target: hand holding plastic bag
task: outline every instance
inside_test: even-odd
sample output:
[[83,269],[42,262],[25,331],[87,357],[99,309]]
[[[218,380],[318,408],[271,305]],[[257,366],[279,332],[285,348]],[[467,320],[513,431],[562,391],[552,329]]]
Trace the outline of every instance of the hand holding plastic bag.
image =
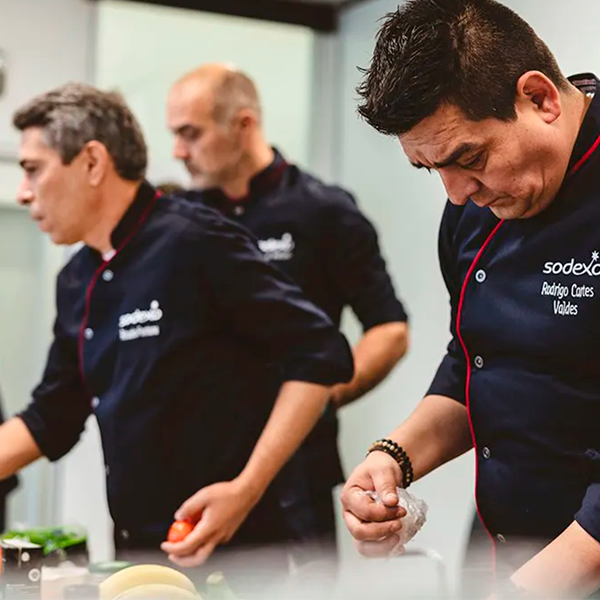
[[[402,529],[395,534],[399,537],[399,542],[389,555],[402,554],[405,545],[415,536],[422,527],[426,521],[428,506],[424,501],[419,499],[403,488],[397,487],[397,492],[399,500],[399,506],[403,507],[407,512],[406,516],[402,518]],[[376,503],[382,503],[377,493],[373,491],[365,491],[364,494],[370,496]]]

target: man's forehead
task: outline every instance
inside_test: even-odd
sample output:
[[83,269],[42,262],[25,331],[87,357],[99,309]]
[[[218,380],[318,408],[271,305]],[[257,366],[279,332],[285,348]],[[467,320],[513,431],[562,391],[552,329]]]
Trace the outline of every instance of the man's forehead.
[[413,145],[434,144],[439,145],[450,141],[470,129],[470,122],[462,113],[458,108],[450,105],[444,105],[436,110],[436,112],[422,120],[406,133],[400,135],[399,137],[402,144]]
[[178,128],[187,125],[193,125],[206,120],[210,118],[212,114],[212,100],[207,94],[187,93],[179,93],[176,88],[169,96],[168,107],[168,114],[169,126],[172,128]]
[[200,82],[194,81],[186,81],[175,84],[172,88],[169,94],[169,104],[178,107],[200,107],[209,106],[214,103],[214,93],[211,87]]
[[400,143],[405,153],[412,162],[441,162],[459,148],[474,147],[483,144],[483,137],[481,129],[475,122],[469,120],[455,107],[443,107],[419,123],[408,132],[399,136]]
[[21,134],[21,138],[19,150],[19,155],[21,159],[26,160],[31,157],[39,158],[51,154],[55,151],[49,147],[45,139],[43,130],[38,127],[32,127],[24,130]]

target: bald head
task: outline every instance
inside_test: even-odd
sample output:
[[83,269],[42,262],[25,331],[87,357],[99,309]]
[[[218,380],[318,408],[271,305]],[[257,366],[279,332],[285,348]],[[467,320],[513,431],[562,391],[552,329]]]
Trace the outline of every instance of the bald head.
[[246,109],[254,112],[259,123],[261,119],[261,108],[258,92],[255,84],[249,76],[229,65],[218,63],[204,64],[181,77],[172,87],[171,95],[182,96],[189,101],[203,102],[208,106],[214,120],[222,124],[227,124],[240,111]]
[[248,165],[263,164],[271,151],[264,139],[261,123],[261,110],[256,86],[247,75],[227,65],[221,64],[206,64],[185,75],[174,84],[170,92],[167,105],[167,123],[174,136],[174,157],[182,161],[191,175],[195,187],[201,188],[226,185],[242,171],[248,170]]

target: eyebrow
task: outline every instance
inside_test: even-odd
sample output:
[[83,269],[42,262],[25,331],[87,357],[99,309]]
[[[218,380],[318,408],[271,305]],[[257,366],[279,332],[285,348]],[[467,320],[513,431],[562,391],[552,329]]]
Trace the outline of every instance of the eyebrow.
[[199,131],[200,128],[191,124],[184,124],[180,126],[173,129],[173,133],[178,134],[183,134],[187,131],[190,132]]
[[26,159],[21,159],[19,162],[20,167],[24,169],[27,165],[34,165],[38,162],[33,159],[29,159],[25,158]]
[[[464,155],[474,150],[477,146],[472,143],[468,142],[462,144],[455,149],[451,154],[441,161],[433,163],[434,167],[438,169],[444,168],[454,164]],[[418,169],[427,168],[422,164],[417,162],[417,163],[411,161],[412,166]]]

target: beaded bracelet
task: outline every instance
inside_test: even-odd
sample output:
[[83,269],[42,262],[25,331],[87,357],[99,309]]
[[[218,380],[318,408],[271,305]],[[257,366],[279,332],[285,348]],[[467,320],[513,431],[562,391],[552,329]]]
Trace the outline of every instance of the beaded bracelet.
[[403,478],[402,485],[404,489],[408,488],[414,480],[414,474],[412,464],[404,449],[392,440],[388,439],[381,439],[374,442],[369,448],[367,455],[374,451],[382,451],[393,457],[401,468]]

